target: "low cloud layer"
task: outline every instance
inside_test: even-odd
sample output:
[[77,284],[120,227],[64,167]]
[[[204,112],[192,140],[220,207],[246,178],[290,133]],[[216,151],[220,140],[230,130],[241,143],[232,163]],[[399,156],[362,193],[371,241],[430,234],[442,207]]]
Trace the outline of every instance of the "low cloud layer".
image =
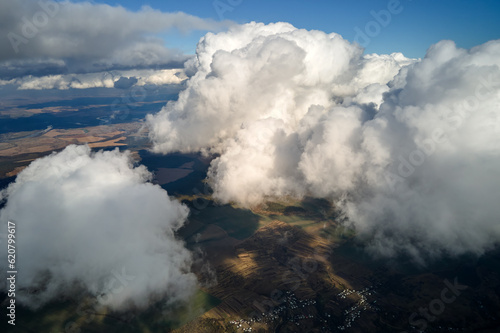
[[151,175],[144,166],[134,167],[128,153],[113,151],[92,153],[87,146],[69,146],[64,151],[33,161],[1,195],[7,200],[6,205],[0,212],[0,220],[4,226],[8,220],[16,222],[17,274],[17,300],[35,308],[55,299],[69,295],[78,296],[80,292],[88,292],[101,304],[119,310],[130,306],[145,307],[151,302],[166,298],[170,302],[187,299],[196,286],[196,277],[189,271],[192,259],[190,253],[174,235],[174,231],[182,226],[188,214],[188,208],[176,201],[171,200],[162,188],[148,182]]
[[0,80],[0,86],[12,86],[19,90],[34,90],[57,89],[61,90],[74,89],[103,88],[113,88],[128,89],[133,86],[178,84],[180,84],[187,78],[183,69],[165,69],[159,70],[147,69],[139,70],[120,70],[82,74],[51,75],[38,77],[34,76],[26,76],[9,80]]
[[190,15],[181,12],[167,13],[145,7],[137,12],[130,11],[125,8],[87,2],[60,2],[48,0],[28,1],[1,1],[0,7],[0,78],[5,80],[27,75],[37,76],[93,72],[116,69],[181,67],[187,57],[181,51],[165,47],[165,41],[157,35],[174,30],[185,34],[195,30],[218,31],[232,24],[227,21],[219,22]]
[[459,49],[450,41],[443,41],[430,47],[423,60],[408,59],[398,53],[387,55],[363,55],[363,50],[336,34],[302,30],[285,23],[267,25],[251,23],[218,34],[207,34],[198,44],[197,57],[188,64],[193,75],[177,101],[168,103],[159,113],[147,118],[155,151],[161,153],[176,151],[203,151],[221,154],[212,163],[208,176],[218,200],[252,206],[273,197],[310,195],[335,201],[344,211],[361,239],[367,241],[373,253],[389,257],[405,253],[422,262],[427,258],[468,253],[482,254],[500,241],[498,194],[500,186],[500,127],[498,112],[500,105],[500,41],[493,41],[469,50]]

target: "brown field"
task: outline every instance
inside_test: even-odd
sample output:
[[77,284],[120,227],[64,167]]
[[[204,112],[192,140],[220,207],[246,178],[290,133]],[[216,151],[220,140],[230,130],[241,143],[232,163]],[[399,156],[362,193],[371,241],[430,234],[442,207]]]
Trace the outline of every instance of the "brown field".
[[100,126],[72,129],[53,129],[46,132],[42,131],[8,133],[0,136],[0,165],[2,165],[0,172],[0,178],[14,176],[36,158],[44,156],[54,151],[58,151],[63,149],[70,144],[87,144],[92,148],[99,148],[127,146],[126,140],[130,137],[142,137],[146,135],[142,128],[142,124],[138,122],[132,123],[117,124],[110,126]]
[[78,111],[82,108],[77,108],[65,106],[59,106],[57,107],[34,108],[32,109],[18,108],[16,107],[0,110],[0,116],[15,118],[28,117],[32,116],[36,114],[49,113],[55,113],[71,111]]

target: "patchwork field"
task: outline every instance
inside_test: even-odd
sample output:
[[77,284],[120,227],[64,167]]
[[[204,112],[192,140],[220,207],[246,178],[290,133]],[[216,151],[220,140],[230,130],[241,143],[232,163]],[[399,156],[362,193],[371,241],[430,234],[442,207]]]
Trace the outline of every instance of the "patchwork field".
[[48,128],[42,131],[20,132],[9,133],[0,135],[0,178],[10,177],[14,176],[21,171],[33,160],[51,153],[54,151],[59,151],[72,144],[87,144],[92,148],[98,149],[103,148],[122,147],[133,148],[138,141],[142,142],[148,133],[141,131],[142,124],[138,122],[134,123],[129,123],[72,129],[56,129]]
[[[198,155],[173,154],[168,156],[157,156],[144,150],[144,133],[138,132],[139,123],[67,130],[50,130],[35,138],[19,134],[9,136],[10,152],[32,140],[46,140],[49,147],[64,147],[67,143],[88,141],[92,144],[124,144],[135,150],[135,157],[157,176],[153,181],[192,209],[187,222],[177,233],[194,255],[193,271],[199,276],[200,288],[188,304],[166,306],[161,301],[144,310],[114,313],[105,308],[96,308],[95,298],[83,295],[76,300],[60,300],[34,312],[19,306],[19,332],[33,332],[40,328],[50,332],[251,332],[417,332],[425,324],[427,332],[457,331],[466,332],[495,332],[500,323],[500,290],[496,289],[500,282],[500,251],[493,251],[479,259],[465,258],[444,260],[431,267],[418,267],[402,258],[395,261],[385,261],[372,258],[355,239],[355,231],[343,225],[343,216],[330,201],[308,198],[301,200],[289,198],[247,209],[231,204],[221,205],[214,201],[204,181],[210,160]],[[419,312],[441,296],[447,280],[467,286],[440,315],[428,320]],[[39,151],[11,156],[4,152],[3,171],[5,175],[50,151]]]

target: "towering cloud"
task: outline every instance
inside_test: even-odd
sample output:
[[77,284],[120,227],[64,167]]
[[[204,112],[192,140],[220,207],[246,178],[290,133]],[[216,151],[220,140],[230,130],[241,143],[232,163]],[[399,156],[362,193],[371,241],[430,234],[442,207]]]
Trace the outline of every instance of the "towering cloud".
[[335,105],[345,98],[349,99],[358,96],[367,102],[378,102],[386,89],[385,85],[398,71],[401,65],[412,61],[399,54],[381,57],[377,56],[362,58],[362,49],[349,43],[336,34],[328,34],[318,31],[299,30],[286,23],[280,23],[268,25],[253,23],[233,28],[227,33],[208,34],[199,42],[197,56],[189,65],[196,73],[188,82],[187,89],[181,93],[178,102],[168,104],[154,120],[150,116],[150,123],[154,130],[152,136],[157,151],[167,152],[176,150],[191,151],[207,147],[216,148],[217,143],[234,136],[242,127],[257,120],[273,118],[283,121],[285,128],[292,130],[299,127],[299,123],[312,105],[327,106]]
[[116,309],[147,306],[149,302],[165,298],[171,302],[188,298],[196,285],[195,275],[190,273],[191,255],[175,237],[174,231],[181,227],[189,213],[187,207],[170,199],[165,191],[158,186],[147,182],[151,175],[144,166],[134,167],[128,153],[113,151],[92,153],[87,146],[69,146],[64,151],[33,161],[1,195],[8,202],[0,212],[1,224],[11,221],[16,222],[17,274],[17,300],[36,308],[57,297],[79,296],[81,292],[89,293],[101,304]]
[[162,153],[177,151],[207,151],[221,154],[212,163],[209,174],[215,197],[223,202],[234,201],[251,207],[271,197],[312,195],[338,202],[357,231],[375,253],[390,256],[405,252],[420,260],[445,254],[482,253],[500,241],[500,209],[496,203],[500,181],[500,127],[497,113],[500,102],[500,41],[493,41],[469,50],[460,49],[448,40],[432,46],[423,60],[406,59],[402,54],[380,55],[363,55],[362,49],[334,34],[297,29],[287,23],[263,24],[252,23],[232,28],[224,33],[206,35],[199,43],[196,58],[189,63],[189,70],[194,73],[177,101],[168,103],[159,113],[147,118],[155,151]]

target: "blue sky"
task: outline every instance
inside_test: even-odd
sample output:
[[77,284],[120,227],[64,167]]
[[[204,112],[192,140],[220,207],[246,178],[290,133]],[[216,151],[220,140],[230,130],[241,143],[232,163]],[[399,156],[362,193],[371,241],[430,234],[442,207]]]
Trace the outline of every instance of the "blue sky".
[[[392,0],[372,0],[344,1],[322,0],[309,1],[289,0],[285,1],[255,0],[186,0],[180,1],[158,0],[141,1],[133,0],[118,1],[114,0],[101,0],[93,2],[122,6],[134,11],[145,5],[164,11],[181,11],[201,17],[219,20],[221,16],[216,9],[215,3],[227,4],[233,10],[224,10],[222,17],[240,23],[253,21],[266,22],[287,21],[299,28],[312,29],[339,33],[345,38],[352,41],[356,36],[356,27],[364,33],[367,27],[374,29],[368,42],[363,42],[367,53],[388,53],[399,51],[410,57],[423,57],[428,46],[442,39],[452,39],[461,47],[469,48],[487,41],[500,38],[500,0],[467,1],[459,0],[400,0],[397,14],[392,14],[389,23],[384,27],[379,24],[379,31],[371,21],[376,22],[371,13],[387,9]],[[165,36],[167,46],[175,46],[188,53],[194,53],[196,43],[205,32],[196,32],[186,36],[171,34]]]

